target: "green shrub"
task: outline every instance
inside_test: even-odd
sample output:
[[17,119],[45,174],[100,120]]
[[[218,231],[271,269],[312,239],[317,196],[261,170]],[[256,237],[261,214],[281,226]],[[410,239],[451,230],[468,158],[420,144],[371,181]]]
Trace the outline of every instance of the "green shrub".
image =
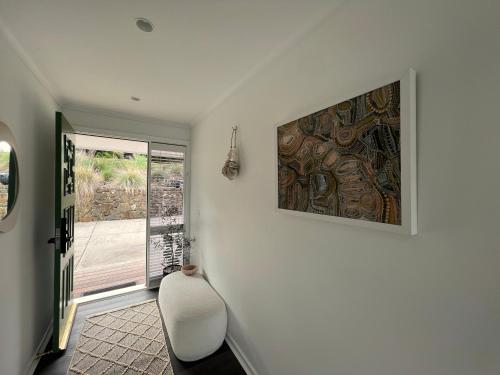
[[147,165],[148,161],[147,155],[139,154],[135,154],[133,160],[127,160],[133,163],[137,168],[143,169],[147,169]]
[[119,159],[115,159],[100,157],[94,157],[94,164],[96,169],[100,172],[108,170],[108,171],[114,169],[118,169],[122,167],[122,163],[123,161]]
[[117,174],[114,169],[108,168],[106,168],[100,171],[102,177],[105,182],[107,182],[111,181],[116,178]]
[[124,155],[122,154],[117,152],[111,151],[96,151],[95,154],[96,157],[100,158],[117,159],[122,157]]
[[77,185],[80,185],[81,196],[80,201],[82,202],[94,196],[89,191],[94,191],[96,187],[104,182],[108,182],[130,191],[146,191],[147,162],[147,155],[136,154],[133,159],[122,159],[118,158],[119,154],[112,152],[104,152],[100,151],[93,153],[88,153],[82,150],[77,151],[75,171]]

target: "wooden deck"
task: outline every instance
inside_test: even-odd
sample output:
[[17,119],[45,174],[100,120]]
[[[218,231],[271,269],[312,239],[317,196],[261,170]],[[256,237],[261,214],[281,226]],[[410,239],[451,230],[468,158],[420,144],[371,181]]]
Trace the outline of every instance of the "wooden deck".
[[76,270],[74,276],[74,297],[76,298],[101,291],[111,290],[121,287],[136,285],[145,284],[146,280],[145,275],[145,261],[141,262],[133,262],[129,264],[120,264],[119,266],[103,267],[86,271]]

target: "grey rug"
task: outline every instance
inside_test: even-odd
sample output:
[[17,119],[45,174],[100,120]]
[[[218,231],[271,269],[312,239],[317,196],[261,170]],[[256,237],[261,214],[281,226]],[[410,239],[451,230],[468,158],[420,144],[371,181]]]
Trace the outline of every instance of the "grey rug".
[[173,375],[173,370],[171,365],[163,331],[160,314],[155,300],[150,300],[142,303],[98,314],[87,318],[81,331],[79,341],[76,348],[68,372],[69,375],[99,375],[103,374],[124,375],[158,375],[162,374]]

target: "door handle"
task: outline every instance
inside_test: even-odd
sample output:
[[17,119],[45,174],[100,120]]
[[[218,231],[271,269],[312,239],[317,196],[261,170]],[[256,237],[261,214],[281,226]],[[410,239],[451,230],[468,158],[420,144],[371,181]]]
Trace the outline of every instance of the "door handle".
[[66,246],[67,240],[68,242],[66,226],[67,220],[64,216],[62,219],[61,217],[60,231],[61,235],[60,236],[60,250],[61,254],[65,254],[67,251]]
[[60,228],[57,228],[55,237],[50,238],[47,243],[50,244],[57,244],[57,241],[61,242],[60,243],[60,250],[61,254],[65,254],[67,252],[66,247],[66,243],[70,241],[71,239],[68,235],[66,228],[67,219],[63,217],[60,222]]

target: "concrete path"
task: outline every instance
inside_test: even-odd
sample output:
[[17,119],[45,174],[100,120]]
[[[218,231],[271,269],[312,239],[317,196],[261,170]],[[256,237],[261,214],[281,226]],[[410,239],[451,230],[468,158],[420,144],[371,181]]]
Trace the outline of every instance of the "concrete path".
[[87,292],[133,282],[144,283],[145,279],[146,235],[146,219],[134,219],[132,220],[124,220],[75,223],[75,267],[74,296],[78,297]]

